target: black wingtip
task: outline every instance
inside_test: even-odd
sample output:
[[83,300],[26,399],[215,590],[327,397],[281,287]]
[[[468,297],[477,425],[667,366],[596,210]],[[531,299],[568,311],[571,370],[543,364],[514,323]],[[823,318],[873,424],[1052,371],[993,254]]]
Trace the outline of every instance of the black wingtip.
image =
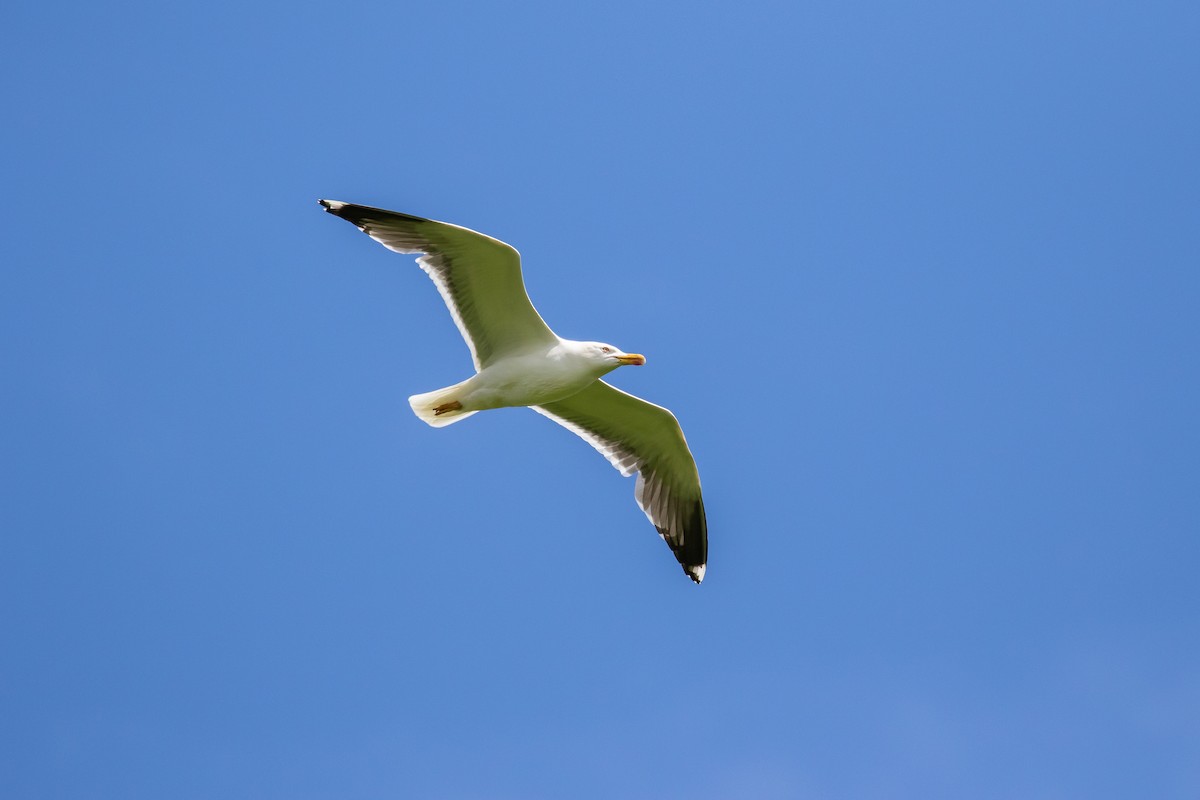
[[671,549],[681,567],[691,580],[698,584],[702,583],[705,575],[708,556],[707,535],[707,522],[702,500],[698,499],[692,504],[688,518],[676,531],[655,525],[656,530]]
[[[328,212],[357,226],[362,228],[364,220],[372,210],[368,207],[336,200],[319,199],[318,203]],[[389,212],[381,212],[385,215]]]

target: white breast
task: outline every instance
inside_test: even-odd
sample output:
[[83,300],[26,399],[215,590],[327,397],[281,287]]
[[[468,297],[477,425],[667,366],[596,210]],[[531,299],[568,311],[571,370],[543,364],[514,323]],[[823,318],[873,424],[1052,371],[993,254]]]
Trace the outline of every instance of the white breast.
[[595,381],[600,374],[595,363],[563,348],[554,348],[549,352],[540,352],[503,359],[488,366],[471,379],[469,390],[462,401],[465,409],[476,410],[504,407],[539,405],[560,400],[576,393]]

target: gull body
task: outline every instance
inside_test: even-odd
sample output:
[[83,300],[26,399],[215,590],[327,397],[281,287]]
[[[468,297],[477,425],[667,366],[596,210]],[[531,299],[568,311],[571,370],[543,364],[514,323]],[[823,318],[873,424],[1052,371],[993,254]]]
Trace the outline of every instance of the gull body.
[[318,201],[330,213],[348,221],[392,251],[413,255],[435,284],[471,352],[476,374],[457,384],[408,398],[415,415],[433,427],[444,427],[488,409],[526,405],[583,438],[625,476],[637,475],[634,498],[693,582],[703,581],[707,560],[707,527],[698,472],[678,422],[669,410],[616,389],[600,379],[620,366],[645,364],[645,357],[601,342],[573,341],[556,336],[536,311],[525,292],[519,253],[508,244],[463,227],[392,211],[338,201]]
[[[551,346],[508,357],[490,364],[465,381],[448,388],[408,398],[416,415],[437,428],[479,411],[504,407],[538,406],[558,401],[573,395],[620,366],[645,364],[645,358],[639,354],[628,354],[609,344],[560,339]],[[458,408],[446,408],[457,403]]]

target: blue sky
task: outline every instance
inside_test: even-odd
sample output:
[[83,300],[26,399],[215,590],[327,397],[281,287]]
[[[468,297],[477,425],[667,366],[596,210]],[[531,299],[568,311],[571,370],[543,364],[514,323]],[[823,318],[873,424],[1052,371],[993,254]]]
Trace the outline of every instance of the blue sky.
[[[713,4],[215,3],[18,4],[0,33],[3,270],[0,274],[0,529],[0,783],[11,798],[898,798],[1195,798],[1200,790],[1200,425],[1200,108],[1200,14],[1193,3],[719,3]],[[703,477],[712,546],[706,584],[692,586],[632,502],[632,485],[571,434],[524,409],[491,412],[439,431],[417,421],[405,398],[466,378],[470,356],[421,270],[319,210],[318,196],[383,206],[474,227],[520,248],[533,301],[560,335],[611,341],[650,360],[613,381],[677,412]]]

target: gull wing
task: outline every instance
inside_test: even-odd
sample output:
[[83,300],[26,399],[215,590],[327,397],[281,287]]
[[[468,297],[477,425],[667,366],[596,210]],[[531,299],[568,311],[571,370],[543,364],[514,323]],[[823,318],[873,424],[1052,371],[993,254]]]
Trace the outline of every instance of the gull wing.
[[638,472],[635,488],[635,500],[670,547],[686,573],[698,584],[703,580],[707,558],[707,527],[698,471],[678,422],[671,411],[629,394],[600,380],[566,399],[531,408],[575,433],[596,448],[625,477]]
[[387,248],[402,254],[422,254],[416,261],[434,282],[469,348],[477,371],[506,355],[556,343],[558,338],[542,319],[529,300],[523,281],[519,253],[508,244],[466,228],[387,210],[337,201],[319,200],[320,204],[329,212],[352,223]]

